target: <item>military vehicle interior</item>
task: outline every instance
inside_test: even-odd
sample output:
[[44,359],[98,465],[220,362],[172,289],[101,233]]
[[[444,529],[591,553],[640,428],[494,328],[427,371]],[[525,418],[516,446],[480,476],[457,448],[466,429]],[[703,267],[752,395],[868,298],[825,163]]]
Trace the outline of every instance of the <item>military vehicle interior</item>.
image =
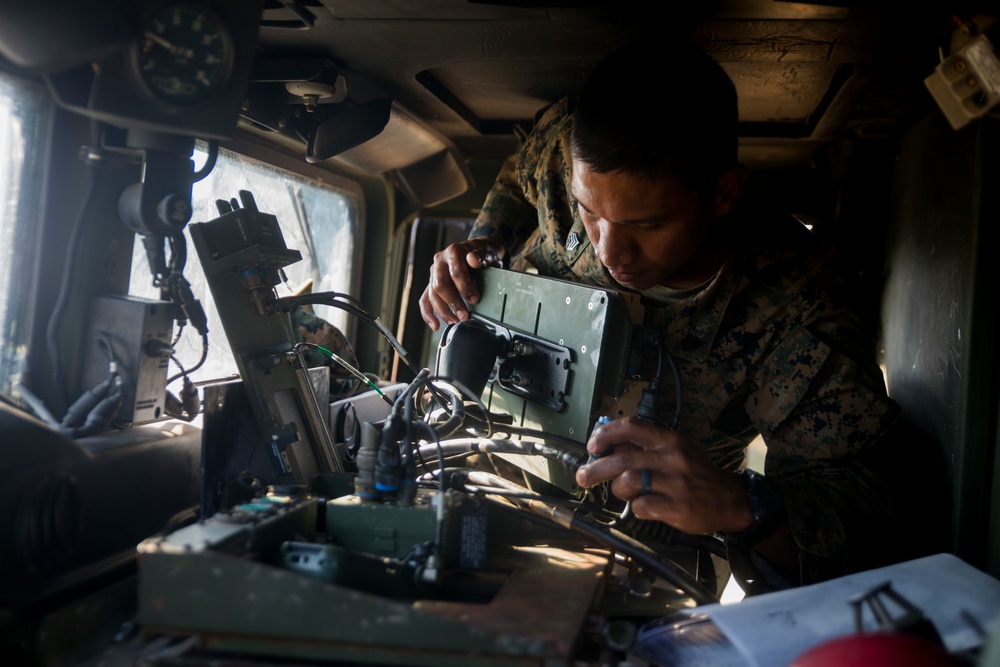
[[[501,166],[544,106],[577,92],[601,57],[633,40],[691,39],[719,62],[737,85],[741,160],[749,170],[747,190],[778,205],[833,244],[868,322],[889,393],[902,406],[899,496],[914,519],[896,528],[906,556],[953,555],[982,573],[1000,578],[1000,362],[996,350],[1000,266],[995,262],[1000,99],[999,14],[993,3],[929,0],[925,3],[747,0],[665,3],[592,0],[106,0],[21,0],[0,3],[0,257],[0,555],[0,649],[13,665],[644,665],[635,649],[637,630],[652,620],[720,602],[731,566],[739,598],[767,595],[716,540],[621,519],[621,506],[599,509],[571,478],[598,417],[627,414],[642,386],[625,382],[632,323],[642,316],[636,296],[491,268],[480,273],[485,299],[474,309],[479,328],[431,332],[416,308],[435,252],[466,235]],[[962,657],[973,665],[996,634],[983,631]],[[648,85],[670,90],[671,79],[649,63]],[[395,450],[395,479],[381,478],[384,449]],[[345,337],[322,339],[324,320]],[[494,474],[464,463],[487,459]],[[745,465],[763,466],[758,446]]]

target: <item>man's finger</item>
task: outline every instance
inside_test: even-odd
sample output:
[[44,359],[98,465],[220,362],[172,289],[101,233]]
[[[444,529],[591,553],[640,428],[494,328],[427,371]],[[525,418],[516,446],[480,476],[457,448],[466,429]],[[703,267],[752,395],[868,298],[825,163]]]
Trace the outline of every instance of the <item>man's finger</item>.
[[502,266],[499,254],[492,246],[485,246],[469,252],[466,257],[467,263],[473,268],[482,268],[487,266],[494,267],[498,267]]
[[418,302],[419,309],[422,318],[432,331],[436,331],[439,327],[439,323],[437,318],[430,303],[427,291],[425,291]]

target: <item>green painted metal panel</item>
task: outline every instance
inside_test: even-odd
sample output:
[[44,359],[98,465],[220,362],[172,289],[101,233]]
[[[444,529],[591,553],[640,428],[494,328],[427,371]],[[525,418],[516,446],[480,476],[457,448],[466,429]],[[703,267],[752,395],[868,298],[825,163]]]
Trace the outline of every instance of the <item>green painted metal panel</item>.
[[[630,350],[633,324],[641,321],[642,313],[638,295],[593,287],[563,280],[501,269],[489,268],[474,273],[483,298],[471,309],[474,314],[513,329],[532,334],[566,347],[571,351],[569,388],[565,395],[565,408],[556,411],[513,394],[494,382],[487,385],[483,398],[491,411],[511,414],[516,425],[539,430],[574,441],[581,453],[602,405],[622,393]],[[502,455],[533,474],[575,493],[577,487],[570,474],[561,464],[538,457]]]

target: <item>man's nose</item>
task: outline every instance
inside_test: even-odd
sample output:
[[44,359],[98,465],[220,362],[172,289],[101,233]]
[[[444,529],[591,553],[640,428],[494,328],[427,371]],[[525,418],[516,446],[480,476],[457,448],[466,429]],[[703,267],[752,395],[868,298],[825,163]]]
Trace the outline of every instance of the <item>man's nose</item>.
[[622,230],[620,225],[604,222],[599,224],[600,238],[595,250],[598,257],[604,266],[619,267],[628,264],[632,257],[634,248],[629,235]]

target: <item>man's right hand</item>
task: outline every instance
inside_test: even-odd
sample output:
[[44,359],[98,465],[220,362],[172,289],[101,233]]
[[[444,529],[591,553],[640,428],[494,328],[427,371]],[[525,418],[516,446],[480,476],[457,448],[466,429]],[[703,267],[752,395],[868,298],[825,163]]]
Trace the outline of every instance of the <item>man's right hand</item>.
[[505,248],[497,241],[487,237],[475,237],[451,245],[435,254],[430,271],[430,280],[419,301],[421,316],[431,329],[435,331],[440,327],[439,319],[449,325],[469,318],[465,303],[474,304],[479,301],[479,292],[469,272],[470,268],[477,269],[489,266],[500,267]]

